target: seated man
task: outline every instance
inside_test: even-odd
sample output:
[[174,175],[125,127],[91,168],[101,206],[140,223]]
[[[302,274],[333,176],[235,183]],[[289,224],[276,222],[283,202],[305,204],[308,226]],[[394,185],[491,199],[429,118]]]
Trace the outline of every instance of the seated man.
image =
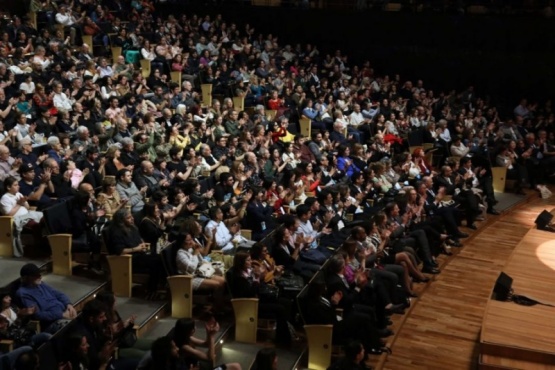
[[16,296],[24,308],[29,308],[34,307],[35,311],[33,317],[39,320],[44,331],[52,334],[59,330],[63,325],[65,320],[70,320],[75,318],[77,314],[69,299],[65,294],[54,289],[42,281],[40,269],[34,263],[28,263],[22,267],[20,271],[21,281],[21,286],[16,292]]
[[10,156],[10,149],[4,145],[0,145],[0,181],[4,181],[7,177],[12,176],[19,180],[20,178],[18,171],[19,168],[22,162],[23,163],[21,159],[15,159]]
[[31,163],[26,163],[21,166],[19,171],[22,178],[19,182],[20,187],[20,191],[30,204],[37,206],[37,209],[44,209],[55,202],[49,196],[45,194],[45,190],[48,189],[50,193],[54,193],[54,186],[50,179],[51,172],[49,169],[44,171],[38,178],[36,175],[35,169]]
[[134,180],[135,185],[139,188],[147,187],[146,196],[151,197],[155,193],[163,189],[164,188],[168,188],[170,184],[168,180],[164,178],[159,179],[154,176],[154,164],[150,161],[146,160],[141,162],[141,168],[137,173]]
[[495,215],[499,215],[498,211],[494,209],[494,205],[498,202],[495,199],[493,184],[493,180],[490,172],[485,168],[477,166],[478,167],[473,168],[473,162],[470,157],[464,157],[460,159],[460,166],[458,171],[463,177],[468,187],[474,189],[478,189],[482,191],[485,197],[487,204],[487,213]]
[[468,228],[476,230],[477,227],[474,222],[480,213],[478,198],[470,189],[466,190],[463,188],[464,180],[460,174],[454,174],[452,168],[446,165],[442,167],[439,175],[434,177],[434,191],[437,193],[440,187],[445,187],[445,194],[453,196],[453,199],[460,203],[464,207],[466,219],[466,225]]
[[143,198],[148,188],[144,186],[139,190],[132,180],[132,173],[127,169],[123,169],[118,171],[117,178],[117,182],[116,189],[122,199],[126,199],[131,208],[132,213],[138,213],[142,212],[145,204]]

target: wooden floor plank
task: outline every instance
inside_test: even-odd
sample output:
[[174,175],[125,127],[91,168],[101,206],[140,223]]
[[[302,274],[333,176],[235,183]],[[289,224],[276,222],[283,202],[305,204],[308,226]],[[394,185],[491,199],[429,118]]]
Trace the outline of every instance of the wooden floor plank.
[[394,316],[394,329],[398,332],[391,344],[393,353],[379,360],[373,359],[372,364],[379,368],[395,370],[402,369],[476,369],[478,364],[478,354],[479,336],[485,308],[494,283],[501,270],[505,265],[515,247],[532,227],[537,216],[544,209],[551,210],[555,205],[555,198],[547,200],[536,198],[523,205],[517,206],[507,214],[498,217],[466,242],[464,248],[443,267],[441,274],[436,276],[414,304],[407,317]]

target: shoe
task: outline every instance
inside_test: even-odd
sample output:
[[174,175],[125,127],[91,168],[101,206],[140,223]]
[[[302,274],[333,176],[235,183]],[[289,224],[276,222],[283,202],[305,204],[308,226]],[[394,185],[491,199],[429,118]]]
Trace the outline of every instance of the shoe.
[[501,213],[496,210],[492,208],[493,209],[489,209],[487,212],[488,214],[497,215],[501,215],[499,214]]
[[412,292],[408,293],[408,296],[415,298],[418,298],[418,294],[414,293],[415,292]]
[[431,280],[430,278],[425,276],[424,278],[420,279],[414,279],[413,281],[417,283],[426,283],[430,281]]
[[452,256],[453,254],[451,250],[451,247],[449,246],[444,246],[443,251],[442,249],[442,253],[448,256]]
[[105,272],[102,268],[98,267],[91,267],[90,270],[92,272],[96,275],[101,276],[105,274]]
[[428,266],[426,268],[425,266],[422,270],[423,273],[432,274],[439,274],[440,272],[440,270],[434,267]]
[[476,221],[485,221],[485,218],[482,216],[478,216],[477,218],[476,216]]
[[430,264],[432,267],[436,267],[437,268],[439,266],[437,262],[434,260],[433,259],[430,263]]
[[450,240],[446,243],[450,246],[453,247],[462,247],[462,245],[460,241],[458,240]]
[[370,355],[381,355],[384,351],[380,348],[371,348],[365,353],[368,353]]
[[474,223],[467,226],[467,227],[473,230],[477,230],[477,227]]
[[398,305],[393,305],[389,308],[386,308],[385,311],[386,314],[394,314],[392,313],[399,314],[403,314],[405,313],[403,304],[396,304]]
[[388,326],[393,325],[393,322],[389,319],[386,320],[386,325]]
[[456,237],[461,238],[465,238],[469,237],[469,234],[463,232],[459,232],[456,236]]

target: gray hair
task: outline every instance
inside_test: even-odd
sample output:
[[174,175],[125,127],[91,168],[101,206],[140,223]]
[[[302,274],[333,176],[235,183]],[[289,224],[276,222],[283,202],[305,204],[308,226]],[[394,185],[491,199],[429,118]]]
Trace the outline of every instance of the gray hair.
[[176,109],[176,113],[182,115],[186,113],[186,105],[182,104],[179,104]]
[[50,136],[47,140],[47,144],[52,147],[55,145],[61,144],[60,143],[60,141],[58,137],[56,136]]
[[78,126],[78,128],[76,130],[77,135],[79,136],[85,133],[86,132],[88,132],[88,128],[85,126]]
[[126,146],[134,144],[134,143],[133,139],[128,137],[124,137],[120,142],[121,142],[122,146]]

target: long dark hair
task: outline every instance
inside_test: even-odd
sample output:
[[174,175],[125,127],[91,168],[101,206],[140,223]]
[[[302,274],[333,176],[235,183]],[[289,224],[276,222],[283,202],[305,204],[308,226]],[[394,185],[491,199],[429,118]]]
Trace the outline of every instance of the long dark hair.
[[95,299],[105,304],[105,305],[107,309],[106,315],[110,324],[113,323],[117,315],[117,313],[115,309],[115,296],[113,292],[106,290],[100,292],[96,295]]
[[243,272],[246,261],[249,256],[250,255],[246,252],[237,252],[234,257],[233,264],[233,270],[235,274],[239,275]]
[[183,345],[188,344],[193,333],[195,328],[195,322],[193,319],[183,318],[177,320],[174,327],[173,335],[173,339],[175,343],[178,347],[182,347]]
[[256,356],[254,369],[259,370],[273,370],[273,365],[275,360],[277,356],[276,350],[273,348],[264,348],[259,350]]

